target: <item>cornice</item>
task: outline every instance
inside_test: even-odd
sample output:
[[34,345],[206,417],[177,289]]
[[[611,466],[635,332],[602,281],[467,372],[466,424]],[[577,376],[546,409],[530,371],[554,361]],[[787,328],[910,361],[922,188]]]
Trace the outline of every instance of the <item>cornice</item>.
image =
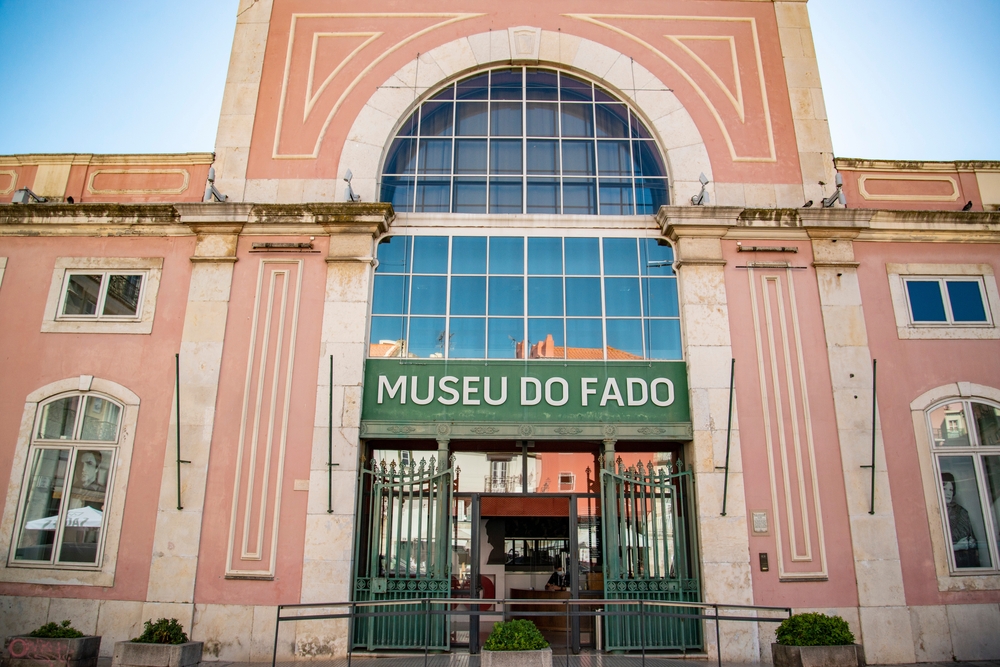
[[0,156],[0,166],[26,166],[46,164],[100,165],[209,165],[213,163],[215,157],[213,153],[198,152],[197,153],[162,154],[25,154]]
[[875,159],[851,158],[835,158],[834,162],[837,169],[870,171],[905,172],[944,172],[967,171],[1000,171],[1000,161],[914,161]]

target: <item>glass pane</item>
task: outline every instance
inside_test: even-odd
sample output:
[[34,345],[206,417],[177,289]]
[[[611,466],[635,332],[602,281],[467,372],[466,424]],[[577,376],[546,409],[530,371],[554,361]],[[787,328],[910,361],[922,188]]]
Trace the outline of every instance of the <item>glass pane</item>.
[[671,246],[665,242],[661,245],[656,239],[640,239],[640,271],[641,275],[658,276],[674,276],[672,267],[673,257],[673,251]]
[[69,279],[63,311],[63,315],[94,315],[99,297],[103,275],[99,274],[93,275],[73,274]]
[[662,177],[666,175],[660,155],[655,144],[651,141],[635,141],[633,144],[633,163],[636,176],[657,177]]
[[395,236],[382,239],[377,248],[378,265],[375,273],[406,273],[409,269],[410,250],[412,237],[404,236]]
[[28,488],[22,519],[21,528],[15,553],[15,560],[51,561],[53,544],[61,507],[70,450],[38,449],[35,453],[30,474],[27,480]]
[[413,273],[431,273],[442,274],[447,273],[448,247],[448,237],[417,236],[413,238]]
[[637,250],[637,244],[636,239],[604,239],[603,243],[604,257],[604,274],[609,275],[627,275],[631,276],[638,275]]
[[528,278],[528,314],[532,316],[563,316],[563,301],[562,278]]
[[381,193],[380,197],[381,201],[391,203],[395,211],[412,211],[414,204],[414,178],[390,177],[383,177]]
[[120,406],[106,399],[92,396],[88,398],[84,412],[80,440],[113,442],[117,440],[118,427],[120,414]]
[[468,103],[458,103],[456,106],[456,135],[465,136],[487,136],[488,107],[486,102],[470,102]]
[[558,214],[560,210],[560,188],[558,179],[528,179],[527,188],[527,214]]
[[482,276],[472,276],[470,277],[452,277],[451,290],[451,302],[450,311],[452,315],[486,315],[486,278]]
[[554,137],[558,136],[557,114],[559,105],[551,103],[527,102],[526,105],[526,133],[528,136],[543,137]]
[[522,132],[522,125],[521,120],[522,108],[520,102],[499,102],[491,104],[491,136],[521,136]]
[[566,137],[594,137],[593,116],[593,106],[588,104],[561,104],[561,136]]
[[972,409],[981,446],[1000,446],[1000,409],[990,405],[978,403],[972,403]]
[[556,346],[563,347],[563,320],[555,318],[528,318],[528,338],[531,343],[530,358],[563,358],[565,350],[556,350]]
[[487,212],[487,187],[485,179],[475,180],[456,178],[454,183],[452,212],[459,213],[481,214]]
[[[994,535],[1000,536],[1000,456],[984,456],[983,462],[987,486],[987,499],[989,504],[988,509],[992,519],[994,530]],[[1000,538],[998,538],[997,545],[1000,546]]]
[[635,278],[605,278],[605,303],[607,316],[633,316],[637,317],[641,315],[639,280]]
[[421,139],[418,164],[418,173],[425,174],[448,174],[451,170],[451,140],[431,139]]
[[631,156],[628,141],[601,141],[597,143],[599,172],[603,176],[631,176]]
[[946,316],[939,281],[905,280],[914,323],[915,322],[946,322]]
[[487,358],[524,358],[522,347],[523,333],[523,319],[509,319],[489,318],[489,325]]
[[492,174],[507,174],[520,175],[522,171],[522,142],[518,140],[491,140],[490,161],[490,170]]
[[522,214],[522,181],[518,179],[490,179],[489,186],[489,212],[500,214]]
[[528,275],[562,275],[562,238],[528,238]]
[[411,318],[407,355],[409,357],[429,358],[430,357],[439,358],[443,357],[445,329],[445,318]]
[[628,125],[628,110],[624,104],[596,104],[595,108],[597,136],[609,138],[628,138],[629,134]]
[[400,136],[416,136],[418,128],[419,108],[405,121],[397,134]]
[[558,100],[558,84],[556,72],[548,71],[528,70],[525,83],[525,97],[529,100]]
[[599,360],[604,358],[602,323],[600,319],[567,319],[566,323],[567,339],[567,351],[566,358],[571,359],[586,359]]
[[[599,278],[566,278],[566,315],[571,316],[601,316],[602,312],[601,303],[601,287]],[[569,254],[566,259],[569,260]]]
[[631,127],[631,133],[633,138],[646,139],[650,139],[653,137],[641,120],[634,113],[630,113]]
[[983,298],[978,281],[955,281],[947,280],[946,284],[953,316],[955,322],[987,322]]
[[561,99],[564,101],[592,101],[592,87],[590,83],[572,77],[565,74],[560,74],[560,85]]
[[486,318],[452,318],[450,322],[449,351],[449,358],[464,358],[481,359],[485,358],[486,330]]
[[466,140],[456,140],[455,151],[455,174],[485,174],[487,167],[487,141],[484,139]]
[[80,396],[71,396],[53,401],[44,405],[38,430],[37,437],[41,439],[72,439]]
[[113,454],[113,450],[79,450],[76,455],[76,462],[67,511],[64,520],[64,527],[59,557],[59,562],[90,563],[97,563],[97,553],[103,522],[108,475]]
[[667,184],[666,179],[647,179],[636,179],[636,214],[640,214],[651,215],[656,213],[660,207],[669,203]]
[[522,100],[522,70],[519,68],[508,70],[495,70],[491,72],[490,93],[491,99],[496,100]]
[[524,239],[520,237],[491,237],[489,253],[489,272],[493,274],[524,274],[524,261],[523,257],[524,247]]
[[408,138],[396,138],[390,148],[383,170],[383,174],[411,174],[415,173],[416,163],[416,140]]
[[103,316],[136,316],[143,277],[143,275],[119,275],[115,274],[108,277],[108,290],[103,310]]
[[456,95],[458,100],[485,100],[488,96],[488,73],[483,73],[458,82]]
[[678,320],[648,320],[646,324],[646,345],[648,359],[682,360],[680,324]]
[[617,98],[609,93],[609,92],[598,85],[594,85],[594,97],[595,101],[600,102],[618,102]]
[[633,211],[632,206],[632,180],[616,180],[602,179],[599,186],[600,202],[600,215],[631,215]]
[[373,317],[371,326],[369,355],[373,357],[406,357],[405,332],[406,317]]
[[563,187],[563,213],[569,215],[597,215],[596,184],[593,179],[565,179]]
[[414,206],[416,212],[448,212],[450,208],[450,180],[435,180],[422,179],[417,183]]
[[447,87],[435,94],[429,99],[433,100],[450,100],[454,99],[454,85],[448,85]]
[[618,320],[609,318],[606,323],[608,343],[608,360],[637,359],[643,359],[642,342],[642,320],[636,319]]
[[425,102],[421,108],[421,118],[420,135],[424,137],[437,136],[452,136],[452,120],[453,102]]
[[454,237],[452,243],[452,273],[465,274],[486,274],[486,237]]
[[389,275],[376,275],[374,284],[372,302],[372,314],[391,314],[406,315],[407,311],[409,279],[405,276]]
[[984,567],[991,567],[992,563],[988,547],[976,473],[972,457],[939,457],[943,495],[946,503],[948,523],[956,569]]
[[963,404],[957,402],[941,406],[933,410],[930,414],[931,425],[934,442],[934,446],[968,446],[970,442]]
[[594,147],[593,142],[585,141],[562,141],[562,155],[563,173],[569,175],[592,175],[596,173],[594,161]]
[[529,140],[527,144],[527,174],[546,174],[559,175],[559,147],[557,141]]
[[643,279],[643,298],[645,315],[652,317],[679,317],[679,312],[676,279],[670,278],[648,279]]
[[599,243],[597,238],[565,238],[566,274],[571,275],[599,275],[600,271]]
[[523,279],[519,277],[489,277],[489,315],[523,315],[524,303],[524,294]]
[[411,314],[444,315],[446,302],[446,276],[413,276],[412,281]]

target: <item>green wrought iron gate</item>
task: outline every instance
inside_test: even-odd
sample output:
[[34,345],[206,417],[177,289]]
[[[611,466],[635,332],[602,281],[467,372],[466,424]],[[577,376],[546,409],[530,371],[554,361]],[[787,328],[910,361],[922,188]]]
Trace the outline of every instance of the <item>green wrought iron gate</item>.
[[420,648],[449,649],[449,625],[446,615],[431,615],[423,604],[390,604],[399,601],[438,597],[445,598],[450,594],[450,543],[449,539],[453,470],[440,465],[432,458],[407,465],[374,461],[362,470],[359,491],[354,587],[354,601],[387,601],[385,605],[365,605],[357,610],[385,615],[356,618],[352,632],[353,648],[366,650]]
[[[693,489],[693,472],[684,470],[682,464],[655,466],[650,463],[627,467],[619,459],[602,470],[602,515],[605,568],[604,578],[605,598],[609,600],[700,602],[700,592],[696,541],[690,531],[694,524]],[[606,616],[605,650],[687,650],[702,648],[702,625],[700,619],[656,616]],[[698,613],[694,608],[642,605],[645,614],[661,612]],[[640,604],[609,605],[607,610],[640,613]]]

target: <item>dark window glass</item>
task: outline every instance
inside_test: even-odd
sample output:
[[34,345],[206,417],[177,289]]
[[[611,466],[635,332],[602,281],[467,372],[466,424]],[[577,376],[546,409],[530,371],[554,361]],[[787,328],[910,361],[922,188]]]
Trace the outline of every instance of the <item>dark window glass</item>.
[[455,174],[485,174],[487,167],[487,139],[465,139],[455,141]]
[[486,274],[486,237],[455,237],[452,242],[452,272],[459,274]]
[[391,203],[395,211],[403,212],[413,210],[414,202],[414,179],[411,177],[398,177],[384,176],[382,181],[381,196],[381,201]]
[[449,347],[449,356],[453,358],[460,358],[483,359],[486,355],[486,318],[452,318],[450,322]]
[[560,189],[558,179],[528,179],[527,186],[527,214],[558,214],[560,210]]
[[631,155],[628,141],[600,141],[597,145],[599,174],[603,176],[631,176]]
[[418,236],[413,238],[413,273],[426,274],[432,273],[441,274],[447,273],[448,245],[448,238],[435,236]]
[[490,179],[489,186],[489,212],[499,214],[522,214],[522,181],[518,179]]
[[605,278],[605,301],[606,315],[610,317],[616,316],[637,317],[641,315],[639,280],[634,278]]
[[558,86],[557,75],[554,71],[536,70],[528,69],[525,82],[526,87],[525,96],[527,100],[558,100]]
[[101,286],[104,278],[103,274],[88,275],[80,274],[72,274],[69,279],[63,311],[63,315],[95,315],[100,294]]
[[571,319],[566,320],[567,352],[566,357],[570,359],[603,359],[603,336],[602,323],[600,319]]
[[[546,341],[548,336],[552,336],[554,346],[564,346],[563,325],[563,320],[560,318],[528,318],[528,338],[531,344],[535,344]],[[553,357],[562,358],[564,353],[554,354],[555,350],[546,350],[544,354],[537,354],[536,357]]]
[[601,316],[602,312],[601,301],[601,284],[599,278],[566,278],[566,316]]
[[566,274],[571,275],[600,275],[600,252],[598,238],[565,238]]
[[[377,317],[372,317],[370,339],[371,345],[380,344],[384,341],[388,343],[399,341],[405,339],[405,328],[406,318],[402,317]],[[379,354],[371,353],[375,356],[386,356],[383,354]]]
[[594,97],[595,101],[600,102],[617,102],[618,100],[606,90],[595,84],[594,89]]
[[562,101],[592,101],[592,87],[590,83],[572,77],[565,74],[560,74],[560,91]]
[[405,236],[393,236],[382,240],[378,246],[377,253],[378,265],[376,269],[376,273],[405,273],[409,271],[410,250],[413,237]]
[[421,107],[421,116],[420,135],[424,137],[437,136],[451,136],[453,127],[453,102],[426,102]]
[[666,173],[658,151],[655,145],[652,141],[633,141],[633,163],[635,176],[662,177]]
[[411,174],[415,172],[416,166],[416,140],[408,138],[396,138],[390,148],[389,153],[385,164],[384,173],[389,174]]
[[461,102],[456,105],[456,135],[463,136],[485,136],[487,133],[487,125],[488,115],[486,102]]
[[636,213],[649,215],[654,214],[658,211],[660,207],[669,203],[667,185],[666,179],[656,179],[646,178],[644,179],[636,179]]
[[652,139],[651,135],[645,126],[635,114],[634,112],[630,112],[631,130],[631,135],[633,138],[644,139]]
[[451,154],[452,144],[451,140],[435,140],[421,139],[418,165],[418,174],[450,174],[452,158]]
[[[509,359],[518,358],[516,354],[523,340],[523,321],[520,319],[490,318],[488,324],[488,343],[487,358],[494,358]],[[521,354],[521,358],[527,355]]]
[[939,281],[928,281],[908,280],[906,283],[912,314],[914,321],[935,322],[946,322],[946,316]]
[[482,276],[460,276],[451,278],[451,315],[486,315],[486,278]]
[[588,104],[561,104],[561,124],[563,137],[594,137],[593,124],[593,106]]
[[558,136],[558,130],[557,117],[558,105],[553,103],[529,102],[525,104],[527,117],[526,124],[526,133],[529,136],[546,137],[554,137]]
[[602,179],[599,187],[600,201],[600,215],[632,215],[632,180],[618,180]]
[[595,108],[597,138],[620,138],[627,139],[629,135],[627,107],[623,104],[596,104]]
[[434,356],[443,357],[444,351],[445,325],[445,318],[414,317],[410,319],[408,346],[408,351],[411,355],[422,358],[426,358]]
[[596,215],[597,211],[596,182],[591,179],[564,179],[563,192],[563,214]]
[[661,246],[656,239],[640,239],[640,271],[641,275],[658,276],[672,276],[673,251],[671,246],[665,243]]
[[562,278],[528,278],[528,316],[563,316],[563,301]]
[[448,86],[430,98],[432,100],[453,100],[455,95],[453,84]]
[[562,238],[528,238],[528,275],[562,275]]
[[680,324],[679,320],[649,320],[646,324],[646,336],[647,354],[650,359],[671,359],[678,360],[682,358],[681,345]]
[[492,174],[522,174],[522,140],[495,139],[490,141],[490,170]]
[[524,262],[523,257],[524,245],[524,239],[519,237],[491,237],[489,252],[489,274],[510,274],[519,275],[524,273]]
[[440,180],[420,179],[416,185],[414,208],[416,212],[447,212],[450,208],[450,196],[451,184],[449,179]]
[[607,238],[603,240],[604,260],[604,274],[609,275],[638,275],[637,250],[637,244],[635,239],[619,239]]
[[491,74],[490,95],[493,100],[522,100],[522,70],[519,68],[510,70],[494,70]]
[[594,143],[589,141],[575,141],[563,140],[562,145],[562,151],[563,173],[567,175],[592,175],[596,174],[594,159]]
[[80,396],[73,396],[53,401],[45,405],[37,434],[37,438],[49,440],[59,440],[72,439],[80,400]]
[[980,288],[979,281],[955,281],[947,280],[946,285],[953,316],[955,322],[986,322],[987,318]]
[[554,140],[550,141],[544,140],[527,140],[527,159],[526,170],[528,174],[559,175],[559,142]]
[[403,315],[407,314],[408,288],[408,280],[407,276],[389,275],[376,275],[373,295],[372,308],[372,314],[394,314]]
[[481,214],[487,212],[487,187],[485,179],[466,179],[456,178],[454,185],[454,198],[452,212],[459,213]]
[[483,73],[458,82],[456,88],[457,100],[486,100],[488,96],[488,73]]
[[397,136],[416,136],[418,132],[418,126],[419,110],[413,113],[403,124],[397,134]]
[[443,276],[412,276],[411,314],[420,315],[445,315],[447,279]]
[[491,119],[491,134],[495,136],[520,136],[522,133],[522,108],[520,102],[497,102],[492,104],[490,115]]
[[523,279],[519,277],[489,277],[489,316],[520,316],[524,314],[524,292]]
[[103,314],[107,316],[136,316],[143,275],[121,275],[113,274],[108,276],[108,288],[103,310]]
[[675,278],[644,278],[643,283],[644,311],[647,316],[654,317],[679,317],[678,299]]
[[609,359],[614,359],[611,348],[639,358],[643,358],[642,337],[642,319],[608,319],[606,323],[607,337],[609,352]]

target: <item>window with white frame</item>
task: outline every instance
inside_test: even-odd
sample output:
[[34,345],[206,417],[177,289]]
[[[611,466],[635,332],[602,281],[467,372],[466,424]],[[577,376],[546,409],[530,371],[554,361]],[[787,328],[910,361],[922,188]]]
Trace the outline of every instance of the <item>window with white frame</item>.
[[1000,330],[996,326],[995,318],[1000,309],[1000,299],[992,265],[985,264],[887,264],[890,291],[899,339],[1000,339]]
[[559,477],[559,491],[571,491],[575,490],[575,474],[571,472],[560,472]]
[[978,400],[952,400],[932,406],[927,413],[946,540],[949,544],[949,565],[953,573],[980,574],[1000,571],[1000,450],[1000,405]]
[[904,278],[909,308],[910,320],[913,324],[935,325],[959,325],[963,324],[982,325],[991,323],[982,277],[921,277]]
[[75,393],[57,397],[41,405],[33,428],[14,541],[9,560],[10,565],[100,568],[107,524],[106,518],[120,437],[123,406],[103,395]]
[[67,271],[58,319],[103,319],[116,320],[135,319],[141,315],[139,309],[142,291],[145,281],[146,272],[71,272]]

